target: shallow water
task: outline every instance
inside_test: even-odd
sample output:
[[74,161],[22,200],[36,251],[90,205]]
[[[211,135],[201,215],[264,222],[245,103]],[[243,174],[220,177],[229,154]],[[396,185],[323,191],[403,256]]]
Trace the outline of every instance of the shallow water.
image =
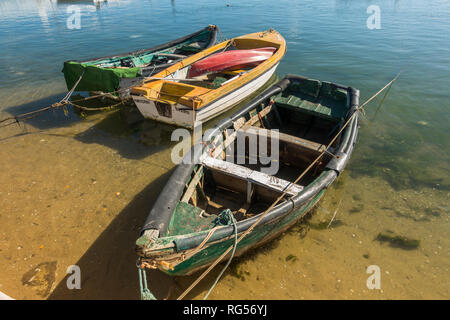
[[[348,168],[326,195],[309,220],[291,230],[275,241],[235,261],[211,295],[212,299],[260,298],[267,299],[323,299],[327,298],[390,299],[448,299],[450,295],[449,196],[449,113],[450,37],[449,33],[450,5],[447,1],[378,1],[381,11],[381,30],[369,30],[366,25],[368,1],[246,1],[228,1],[229,7],[223,1],[109,1],[96,7],[92,1],[22,1],[4,0],[0,4],[0,117],[25,112],[53,103],[63,97],[66,89],[61,71],[63,61],[101,56],[152,46],[197,30],[209,24],[217,24],[226,38],[273,27],[287,39],[288,51],[276,72],[280,76],[292,73],[353,86],[361,90],[362,101],[368,98],[398,73],[402,72],[375,119],[376,102],[366,108],[366,119],[362,119],[359,141]],[[60,109],[29,121],[25,125],[0,128],[0,290],[18,299],[98,298],[138,299],[137,275],[133,245],[143,221],[174,166],[170,159],[170,128],[149,121],[136,128],[129,127],[116,111],[81,117],[72,111],[67,118]],[[150,275],[150,287],[158,298],[176,298],[196,277],[170,278],[154,270]],[[375,240],[379,232],[420,240],[419,248],[407,248]],[[66,268],[75,263],[82,271],[82,290],[68,290],[66,286]],[[368,290],[366,267],[377,264],[381,270],[381,290]],[[81,29],[67,29],[68,5],[79,4],[81,11]],[[202,298],[220,269],[216,269],[189,297]],[[323,228],[336,212],[336,218],[329,228]]]

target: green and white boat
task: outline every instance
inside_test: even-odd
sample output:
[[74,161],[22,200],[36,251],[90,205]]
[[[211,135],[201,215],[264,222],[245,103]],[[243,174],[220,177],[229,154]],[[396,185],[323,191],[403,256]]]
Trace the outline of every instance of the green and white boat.
[[64,62],[63,72],[68,90],[72,89],[81,77],[80,81],[74,91],[92,91],[116,94],[117,90],[122,89],[120,95],[127,97],[132,86],[140,84],[143,79],[159,72],[187,57],[197,53],[216,44],[219,28],[213,24],[204,29],[172,41],[147,49],[143,49],[131,52],[86,60],[83,61],[71,60]]
[[[351,155],[357,138],[358,122],[359,91],[354,88],[293,75],[289,75],[265,91],[232,116],[223,120],[205,136],[202,143],[195,146],[177,167],[151,210],[136,244],[136,249],[143,266],[158,268],[169,275],[186,275],[211,264],[236,242],[235,231],[239,237],[245,232],[252,229],[237,245],[235,254],[239,255],[274,238],[293,225],[314,207],[345,167]],[[277,143],[278,157],[265,164],[261,159],[253,161],[257,156],[251,146],[265,146],[272,156],[276,150],[270,139],[247,140],[253,137],[272,137]],[[234,143],[239,151],[239,137],[242,133],[246,142],[241,152],[228,152]],[[279,167],[275,174],[268,174],[266,168],[277,161]],[[280,197],[278,204],[271,206]]]

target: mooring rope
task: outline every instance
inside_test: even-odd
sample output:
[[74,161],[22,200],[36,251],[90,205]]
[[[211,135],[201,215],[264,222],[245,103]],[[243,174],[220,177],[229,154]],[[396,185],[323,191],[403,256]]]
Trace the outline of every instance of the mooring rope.
[[[294,182],[291,182],[282,194],[273,202],[269,208],[265,210],[253,224],[238,238],[233,246],[228,247],[228,249],[218,258],[195,280],[176,300],[180,300],[184,298],[206,275],[230,252],[232,248],[236,247],[243,238],[253,231],[253,230],[271,210],[272,210],[294,185],[298,183],[303,177],[323,156],[327,152],[322,151],[310,165],[296,178]],[[343,131],[357,114],[362,111],[364,106],[365,106],[390,85],[391,85],[396,81],[399,76],[399,74],[379,91],[356,109],[354,113],[352,114],[339,131],[330,142],[325,149],[326,151],[332,145]]]
[[77,108],[84,111],[106,111],[111,110],[124,103],[124,101],[120,101],[119,103],[104,107],[101,107],[91,108],[78,105],[72,102],[67,103]]
[[10,117],[0,120],[0,123],[2,123],[9,120],[14,120],[14,122],[6,125],[0,126],[2,127],[7,126],[11,124],[18,123],[20,119],[19,118],[30,119],[35,117],[27,117],[29,116],[39,114],[42,112],[55,108],[68,104],[68,100],[73,93],[76,87],[79,83],[84,75],[84,70],[82,74],[72,88],[60,101],[55,103],[50,106],[45,107],[38,110],[33,111]]
[[234,230],[234,236],[235,234],[234,240],[233,249],[230,257],[227,263],[220,273],[217,277],[215,281],[207,293],[204,297],[203,300],[207,299],[209,295],[215,287],[219,280],[230,264],[235,254],[235,253],[237,246],[238,235],[237,228],[237,222],[233,214],[230,209],[226,209],[223,213],[228,215],[228,216],[233,224]]
[[138,269],[140,290],[141,298],[141,300],[156,300],[155,296],[154,296],[148,288],[147,284],[146,271],[144,266],[139,263],[139,261],[138,261],[137,265]]
[[390,90],[392,87],[393,82],[395,81],[398,76],[390,83],[390,84],[378,107],[377,108],[373,117],[372,121],[374,121],[376,117],[378,112],[381,108],[381,107],[383,104],[387,96],[390,91]]
[[220,42],[224,42],[226,40],[223,36],[220,29],[221,28],[217,28],[220,40]]
[[[125,102],[122,100],[121,102],[111,106],[95,108],[84,107],[77,104],[79,102],[91,100],[109,95],[120,94],[121,92],[125,92],[137,86],[136,84],[127,87],[108,92],[104,92],[81,99],[69,101],[70,96],[72,95],[83,76],[85,71],[83,73],[69,92],[65,96],[62,100],[51,105],[43,108],[14,116],[7,117],[0,120],[0,124],[7,121],[13,120],[13,122],[4,125],[0,125],[0,128],[8,126],[13,124],[17,124],[21,121],[28,120],[35,117],[27,117],[31,115],[40,114],[49,110],[70,105],[84,111],[104,111],[112,109]],[[177,79],[154,77],[151,76],[142,78],[142,85],[146,82],[154,80],[179,81],[199,81],[195,79]],[[233,38],[224,46],[223,51],[224,51],[230,46],[235,44]],[[154,92],[159,96],[162,92],[149,87],[145,88]],[[196,96],[202,103],[204,101],[199,97],[208,94],[207,91]],[[179,98],[179,95],[164,93],[165,95]],[[153,71],[155,70],[156,66],[155,64]]]
[[[71,105],[81,110],[88,111],[94,111],[109,110],[123,103],[123,101],[117,104],[111,106],[98,108],[92,108],[81,106],[75,103],[76,102],[88,100],[89,99],[81,99],[73,101],[69,101],[70,98],[84,75],[85,71],[83,71],[79,78],[74,85],[60,101],[52,104],[52,105],[36,110],[14,116],[8,117],[0,120],[0,124],[7,121],[14,120],[13,122],[0,126],[0,128],[3,127],[18,123],[21,121],[28,120],[36,117],[42,113],[49,110],[61,107],[65,107],[67,105]],[[105,93],[101,95],[103,96],[110,93]]]
[[[83,111],[104,111],[111,110],[125,102],[122,100],[116,104],[104,107],[97,107],[95,108],[82,106],[76,103],[97,98],[127,90],[133,87],[133,86],[114,91],[99,94],[81,99],[71,101],[69,100],[82,78],[84,74],[84,70],[82,74],[78,79],[75,84],[60,101],[39,109],[14,116],[7,117],[0,120],[0,124],[4,122],[13,120],[14,121],[6,124],[0,125],[0,128],[15,124],[19,124],[19,121],[23,121],[28,120],[34,118],[38,116],[44,112],[61,107],[64,107],[68,105],[72,105],[74,107]],[[67,113],[66,109],[64,113]]]
[[215,232],[216,230],[221,228],[223,226],[215,226],[214,228],[210,229],[210,230],[207,235],[200,244],[187,255],[184,256],[183,259],[184,260],[188,259],[193,256],[197,253],[202,250],[204,246]]

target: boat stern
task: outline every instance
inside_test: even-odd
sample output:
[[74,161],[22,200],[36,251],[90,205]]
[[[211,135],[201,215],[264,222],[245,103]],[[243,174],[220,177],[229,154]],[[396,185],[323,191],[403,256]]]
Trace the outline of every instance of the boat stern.
[[195,110],[201,105],[202,101],[197,97],[205,92],[209,91],[208,89],[181,83],[174,82],[169,80],[158,80],[144,86],[133,87],[131,95],[137,107],[144,117],[166,123],[192,129],[195,121]]

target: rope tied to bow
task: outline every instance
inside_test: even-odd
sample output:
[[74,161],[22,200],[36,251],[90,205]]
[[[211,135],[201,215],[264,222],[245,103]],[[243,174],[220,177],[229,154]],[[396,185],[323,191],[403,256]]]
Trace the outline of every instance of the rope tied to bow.
[[141,300],[157,300],[156,298],[151,292],[148,288],[147,284],[147,280],[145,266],[143,265],[138,261],[137,265],[139,278],[139,282],[140,290]]
[[223,225],[228,225],[233,224],[234,232],[234,238],[233,249],[230,257],[226,264],[207,293],[202,300],[206,300],[219,281],[223,274],[229,266],[235,254],[236,249],[237,247],[238,241],[237,222],[231,210],[229,209],[225,209],[227,210],[222,211],[216,219],[216,223]]
[[[68,116],[68,111],[66,107],[67,105],[71,105],[74,107],[83,111],[104,111],[113,109],[118,106],[124,103],[124,101],[120,101],[119,103],[105,107],[94,108],[86,107],[80,105],[75,102],[90,100],[94,98],[101,97],[112,93],[104,93],[99,95],[93,96],[88,97],[83,99],[72,101],[69,100],[78,85],[82,79],[84,71],[74,85],[61,100],[50,105],[36,110],[5,118],[0,120],[0,124],[9,121],[13,121],[2,125],[1,124],[0,128],[8,126],[14,124],[18,124],[20,127],[20,121],[29,120],[38,116],[46,111],[55,109],[62,108],[66,116]],[[124,90],[128,88],[122,89]],[[118,90],[117,92],[122,90]]]

